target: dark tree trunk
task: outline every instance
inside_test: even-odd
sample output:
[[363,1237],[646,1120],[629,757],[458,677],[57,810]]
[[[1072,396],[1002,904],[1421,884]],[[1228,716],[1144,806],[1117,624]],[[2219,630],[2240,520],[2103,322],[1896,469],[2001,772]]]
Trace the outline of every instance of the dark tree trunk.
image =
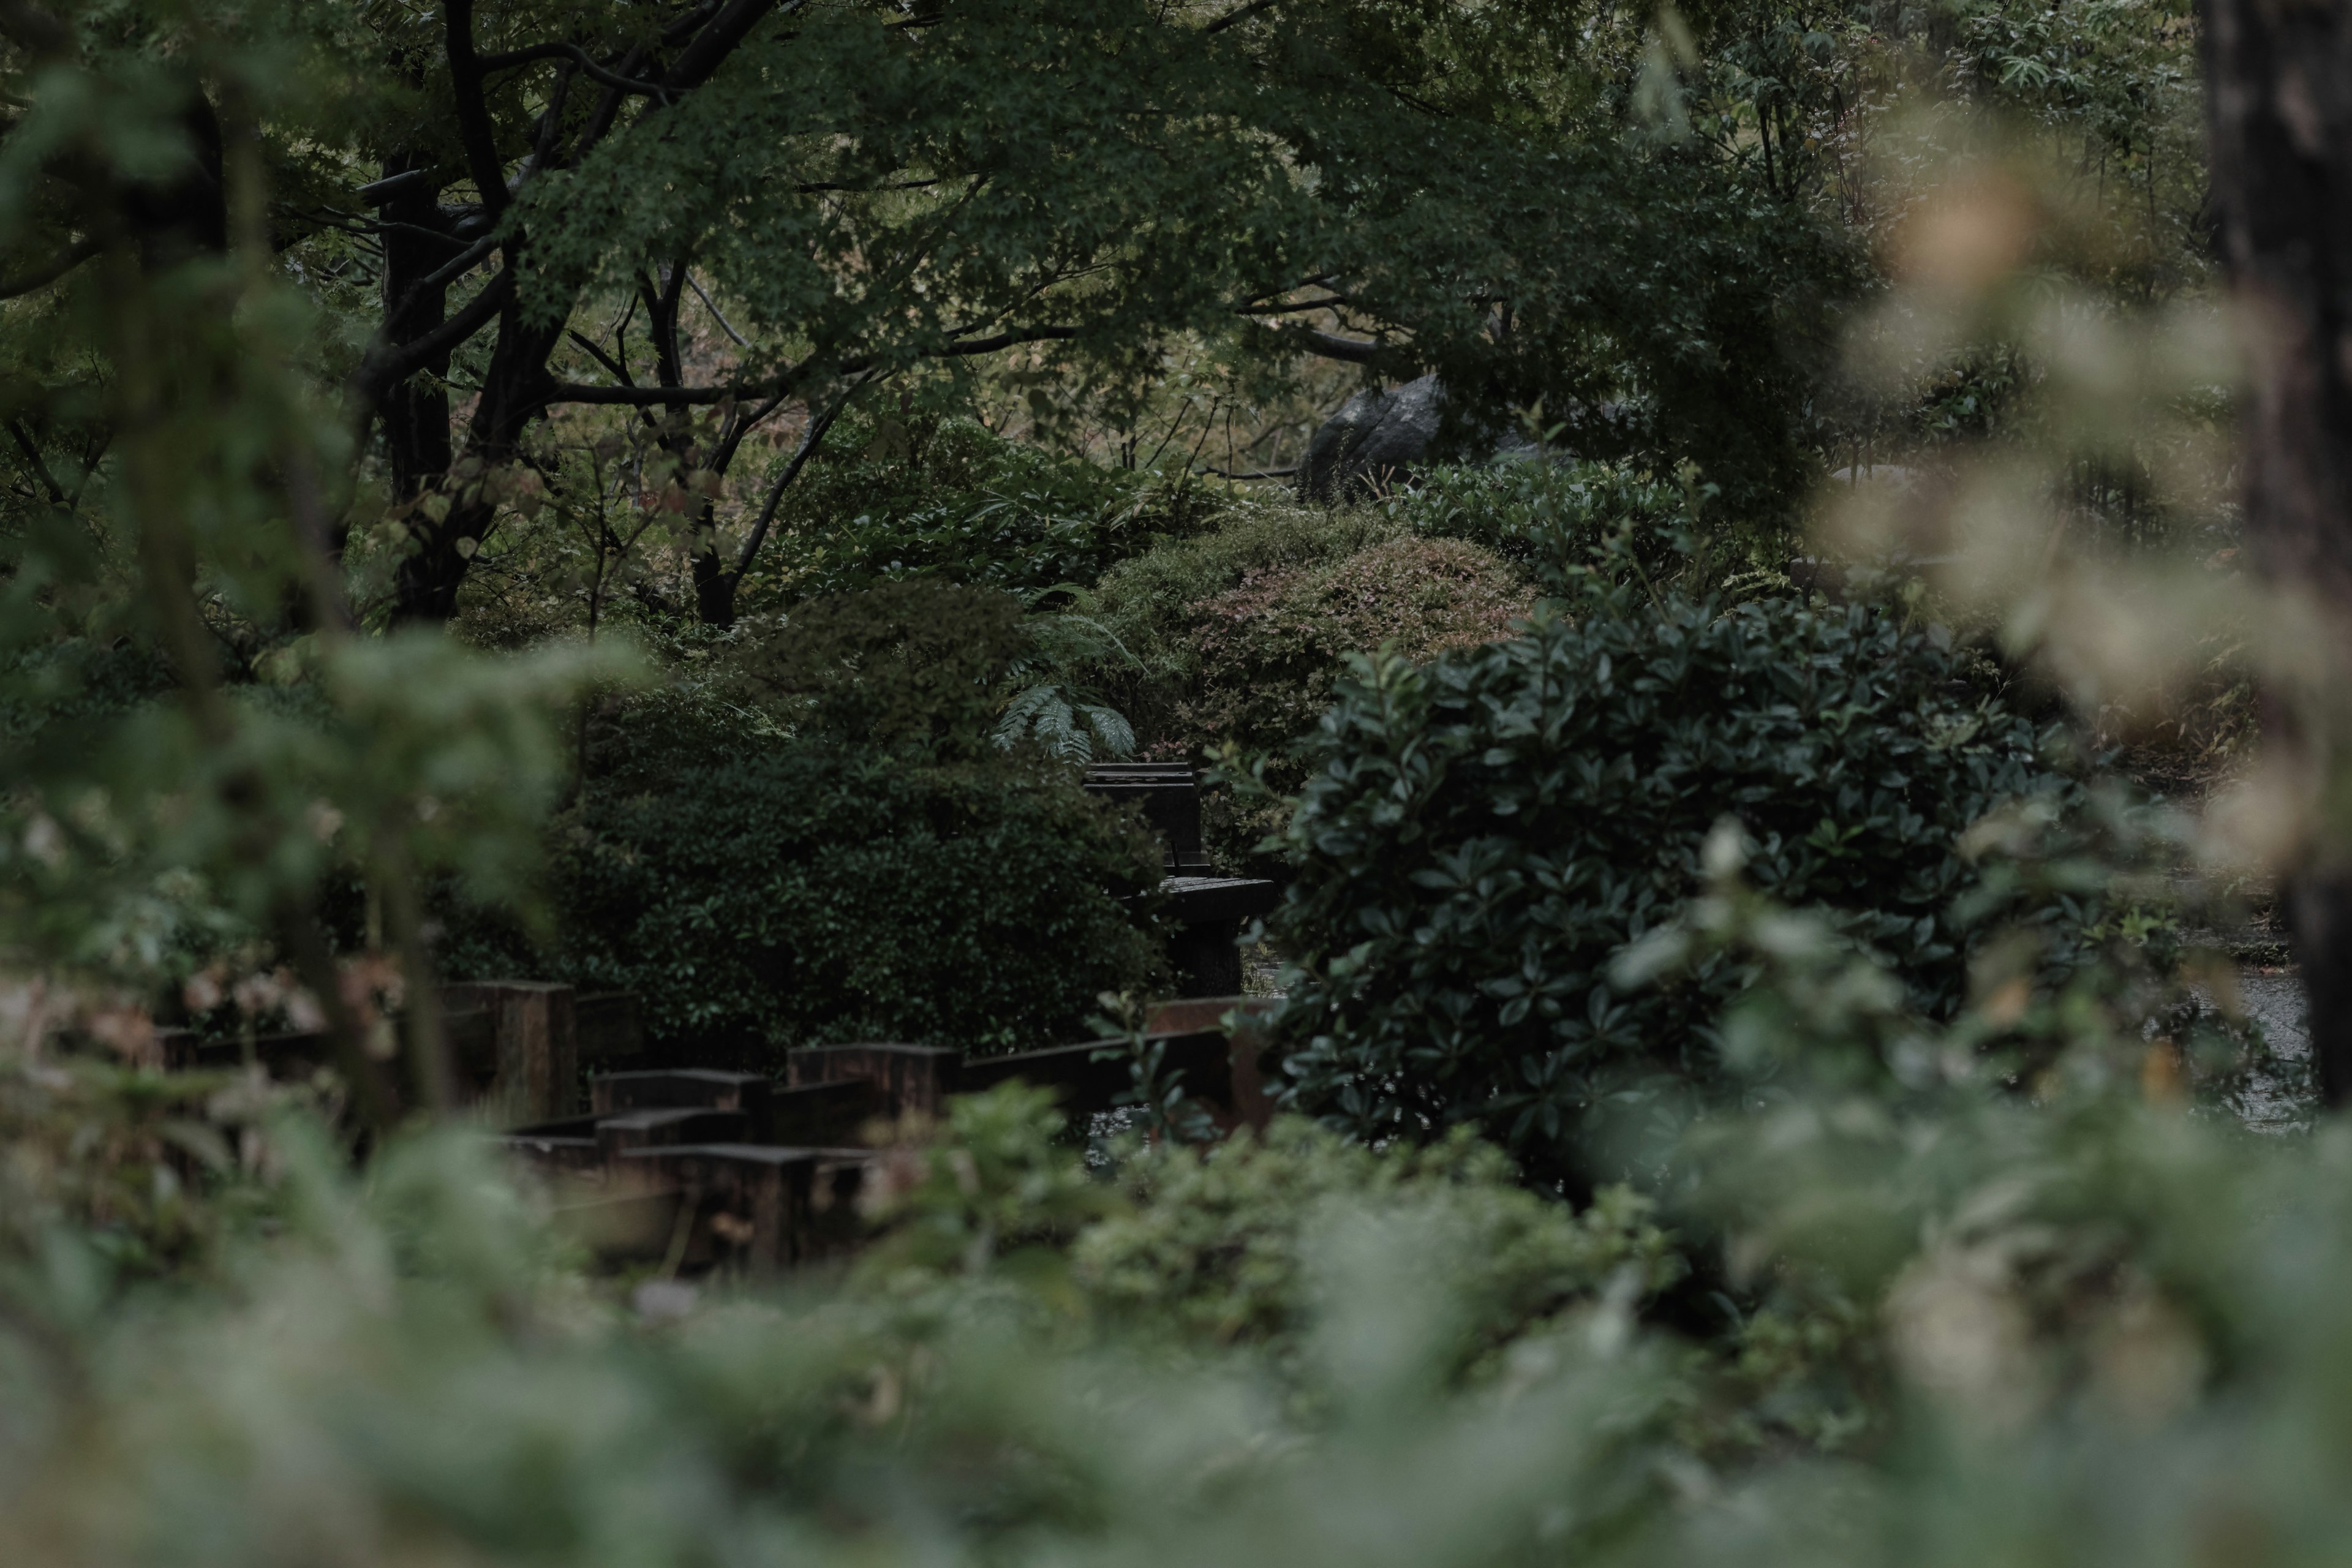
[[[546,368],[562,328],[526,324],[518,303],[509,300],[502,312],[497,342],[469,428],[466,454],[488,468],[513,461],[524,433],[546,405],[551,381]],[[394,623],[445,621],[453,615],[473,546],[484,538],[496,520],[496,503],[458,499],[437,524],[420,512],[412,518],[413,550],[400,563],[395,578]]]
[[[2204,0],[2203,16],[2209,94],[2212,194],[2221,216],[2221,248],[2235,292],[2254,323],[2253,380],[2241,416],[2249,550],[2277,593],[2305,600],[2328,632],[2337,688],[2352,678],[2352,5],[2335,0]],[[2284,902],[2309,999],[2315,1068],[2329,1104],[2352,1097],[2352,843],[2323,821],[2285,889]],[[2293,715],[2273,741],[2311,752],[2314,764],[2339,770],[2352,760],[2331,742],[2336,725],[2322,714]]]
[[[462,243],[449,236],[431,184],[423,182],[385,204],[383,305],[390,339],[395,343],[413,342],[446,321],[447,287],[420,289],[418,285],[457,254]],[[452,465],[452,443],[446,379],[451,359],[444,352],[385,395],[381,407],[394,500],[405,502],[439,480]],[[408,172],[413,163],[403,158],[387,160],[383,172],[387,178]]]

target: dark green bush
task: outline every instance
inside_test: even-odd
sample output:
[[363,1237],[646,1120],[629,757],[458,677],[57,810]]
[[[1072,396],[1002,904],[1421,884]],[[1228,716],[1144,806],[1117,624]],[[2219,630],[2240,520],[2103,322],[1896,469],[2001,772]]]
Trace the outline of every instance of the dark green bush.
[[896,582],[809,601],[794,607],[776,632],[744,651],[738,663],[758,693],[800,732],[835,742],[908,751],[929,757],[970,757],[980,753],[1001,701],[998,688],[1030,645],[1019,602],[1003,592],[932,582]]
[[1545,593],[1573,593],[1598,548],[1617,538],[1623,542],[1609,557],[1618,572],[1659,580],[1681,574],[1690,564],[1684,553],[1704,532],[1701,516],[1708,487],[1682,484],[1609,463],[1533,460],[1430,469],[1412,489],[1398,490],[1383,503],[1385,510],[1417,535],[1466,540],[1500,554]]
[[[1296,747],[1328,708],[1349,656],[1388,646],[1404,658],[1424,660],[1447,648],[1475,646],[1507,636],[1531,603],[1526,589],[1496,554],[1462,540],[1384,540],[1339,560],[1254,570],[1237,586],[1191,606],[1191,642],[1199,665],[1189,692],[1175,707],[1174,728],[1194,756],[1228,742],[1261,763],[1264,780],[1277,792],[1296,792],[1307,776]],[[1204,830],[1212,851],[1231,866],[1279,876],[1281,868],[1255,852],[1257,844],[1281,827],[1285,814],[1278,804],[1241,800],[1220,789],[1204,802]]]
[[[2024,796],[2063,809],[2080,790],[2045,763],[2031,725],[1964,685],[1953,653],[1867,605],[1820,612],[1786,598],[1736,607],[1668,597],[1655,610],[1639,589],[1588,586],[1573,618],[1545,611],[1520,639],[1447,654],[1424,668],[1393,657],[1366,665],[1325,720],[1288,840],[1297,868],[1275,928],[1297,963],[1284,1023],[1297,1046],[1288,1063],[1302,1106],[1375,1138],[1468,1121],[1482,1125],[1538,1171],[1573,1170],[1575,1136],[1596,1103],[1649,1074],[1708,1075],[1717,1048],[1710,1025],[1741,973],[1719,961],[1666,989],[1622,995],[1608,978],[1613,956],[1675,915],[1697,887],[1701,844],[1718,819],[1735,816],[1754,841],[1750,876],[1781,903],[1828,908],[1843,935],[1883,956],[1930,1016],[1948,1016],[1966,990],[1970,939],[2011,884],[1964,853],[1963,835],[2003,802]],[[2027,913],[2061,961],[2094,916],[2087,896],[2046,900]]]
[[558,834],[553,880],[564,975],[583,986],[635,989],[643,998],[651,1045],[698,1056],[868,1038],[938,1043],[1001,1050],[1079,1039],[1099,992],[1143,984],[1154,968],[1155,943],[1118,900],[1157,881],[1157,844],[1081,789],[1066,770],[1019,762],[940,763],[862,751],[771,742],[729,760],[697,762],[621,788],[594,789]]
[[1199,525],[1213,505],[1202,490],[1008,441],[970,419],[907,418],[846,421],[787,494],[779,513],[780,531],[751,587],[751,602],[794,602],[912,577],[995,587],[1027,595],[1066,583],[1091,583],[1117,561]]

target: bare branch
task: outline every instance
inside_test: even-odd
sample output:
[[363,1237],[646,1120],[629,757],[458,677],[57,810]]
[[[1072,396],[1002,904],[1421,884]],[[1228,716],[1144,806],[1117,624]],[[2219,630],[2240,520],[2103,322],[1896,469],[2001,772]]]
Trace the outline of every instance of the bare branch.
[[714,320],[733,342],[741,347],[750,348],[750,342],[723,315],[699,283],[692,279],[689,273],[687,278],[688,284]]
[[8,424],[9,432],[29,466],[30,470],[47,491],[52,504],[62,509],[70,507],[71,501],[68,494],[58,480],[37,445],[31,438],[21,419],[12,419]]
[[965,357],[995,352],[1009,347],[1036,342],[1074,340],[1081,335],[1080,328],[1045,326],[1041,327],[1010,329],[987,338],[952,342],[938,352],[937,357]]
[[1349,303],[1349,297],[1332,292],[1321,299],[1292,303],[1253,304],[1236,307],[1236,313],[1250,316],[1276,316],[1339,307]]
[[740,553],[732,576],[737,583],[746,574],[765,539],[783,493],[819,447],[824,436],[855,395],[871,379],[870,374],[856,378],[821,416],[813,415],[796,453],[771,488],[754,526]]
[[502,270],[455,313],[427,333],[395,346],[385,342],[380,353],[372,348],[353,379],[353,388],[370,409],[390,390],[440,353],[453,349],[488,322],[502,306],[514,283],[512,271]]
[[634,380],[624,364],[583,333],[575,330],[567,330],[567,336],[592,356],[624,386],[635,386]]

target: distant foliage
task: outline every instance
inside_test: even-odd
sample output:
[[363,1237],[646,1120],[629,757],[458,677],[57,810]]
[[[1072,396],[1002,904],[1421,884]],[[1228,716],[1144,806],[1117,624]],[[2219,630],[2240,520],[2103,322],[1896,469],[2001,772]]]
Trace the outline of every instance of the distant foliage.
[[878,1039],[961,1045],[985,1052],[1087,1038],[1084,1022],[1099,992],[1144,985],[1154,974],[1156,946],[1118,898],[1150,888],[1159,878],[1158,847],[1056,766],[1008,761],[942,762],[867,750],[772,743],[724,761],[699,761],[634,781],[628,789],[596,790],[558,832],[553,885],[563,941],[556,964],[581,985],[638,991],[657,1047],[751,1060],[798,1044]]
[[893,581],[921,579],[998,588],[1028,596],[1064,584],[1091,583],[1118,560],[1150,547],[1156,538],[1196,527],[1211,508],[1202,492],[1145,474],[1060,458],[1035,446],[1003,439],[972,420],[877,417],[839,431],[788,491],[778,516],[782,529],[746,602],[762,604],[843,594]]
[[754,690],[799,732],[835,742],[909,751],[921,756],[976,755],[1002,702],[999,689],[1028,645],[1019,603],[1002,592],[929,582],[894,582],[806,602],[741,654],[738,663]]
[[[1297,963],[1285,1018],[1300,1104],[1369,1138],[1475,1122],[1537,1164],[1571,1170],[1584,1115],[1611,1093],[1658,1072],[1704,1079],[1717,1071],[1716,1012],[1741,983],[1737,968],[1720,963],[1668,989],[1628,995],[1609,978],[1612,957],[1675,915],[1698,885],[1700,845],[1719,818],[1736,816],[1756,842],[1751,875],[1775,899],[1832,910],[1839,931],[1885,958],[1930,1016],[1949,1016],[1966,988],[1973,924],[2005,897],[1967,839],[1971,827],[2008,801],[2065,808],[2078,787],[2045,764],[2031,725],[1966,687],[1952,652],[1866,604],[1822,612],[1785,598],[1737,607],[1669,597],[1654,609],[1639,588],[1591,586],[1568,616],[1544,612],[1523,638],[1450,654],[1423,668],[1392,656],[1368,663],[1342,692],[1309,753],[1315,767],[1287,835],[1297,876],[1274,924]],[[2054,963],[2074,957],[2097,903],[2087,895],[2053,899],[2024,911]]]
[[1444,467],[1429,470],[1413,488],[1398,490],[1384,501],[1384,509],[1418,535],[1469,541],[1500,554],[1547,594],[1561,595],[1582,578],[1598,549],[1622,540],[1613,558],[1617,571],[1672,574],[1685,568],[1686,553],[1706,526],[1699,515],[1708,489],[1603,463],[1532,459],[1473,467]]

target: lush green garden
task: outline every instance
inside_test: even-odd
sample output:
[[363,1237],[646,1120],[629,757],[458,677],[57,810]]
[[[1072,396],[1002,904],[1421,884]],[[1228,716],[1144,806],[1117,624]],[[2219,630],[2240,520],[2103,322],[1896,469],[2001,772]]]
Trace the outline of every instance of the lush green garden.
[[[2195,15],[2166,0],[1663,6],[1399,0],[277,4],[20,2],[0,23],[0,1562],[47,1564],[1518,1563],[2305,1563],[2341,1555],[2352,1451],[2352,1142],[2238,997],[2248,890],[2328,858],[2344,730],[2325,626],[2252,571],[2233,401],[2264,370],[2221,311]],[[782,1074],[794,1048],[887,1039],[994,1057],[1116,1032],[1171,984],[1159,843],[1083,773],[1121,759],[1196,764],[1215,868],[1271,881],[1270,1127],[1227,1136],[1147,1095],[1118,1134],[1017,1081],[871,1131],[854,1254],[775,1280],[612,1260],[568,1189],[510,1160],[448,1090],[442,985],[518,974],[637,997],[649,1061]],[[1424,461],[1309,501],[1293,483],[1318,424],[1351,394],[1436,372],[1447,392]],[[323,1040],[326,1067],[272,1078],[253,1042],[280,1029]],[[167,1068],[163,1035],[219,1043],[221,1068]],[[2291,1107],[2286,1133],[2243,1125],[2255,1093]]]

